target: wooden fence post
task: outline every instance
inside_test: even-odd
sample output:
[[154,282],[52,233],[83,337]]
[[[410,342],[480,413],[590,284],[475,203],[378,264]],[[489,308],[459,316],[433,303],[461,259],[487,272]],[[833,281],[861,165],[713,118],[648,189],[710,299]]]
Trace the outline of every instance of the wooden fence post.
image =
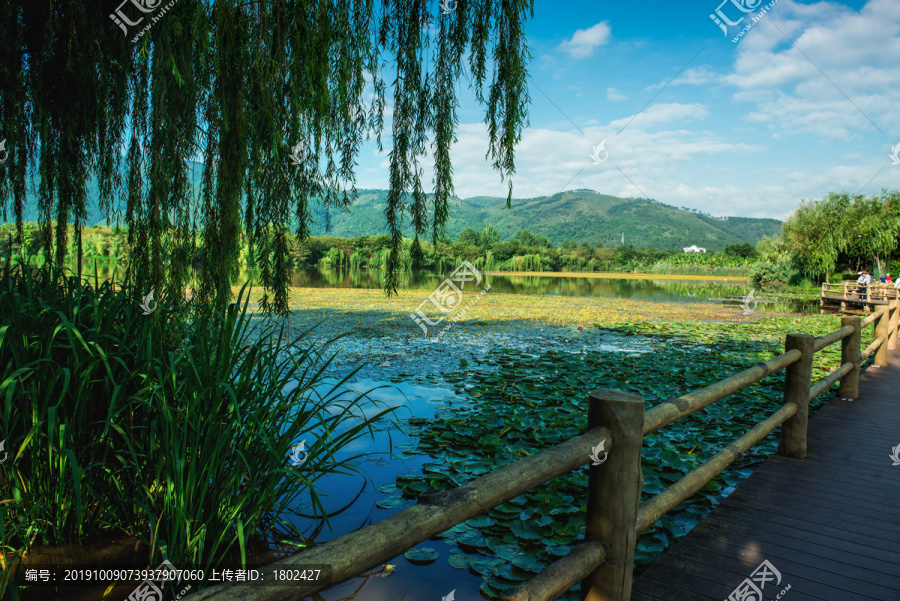
[[895,304],[891,313],[891,318],[889,323],[889,327],[892,331],[890,334],[889,349],[896,349],[896,342],[898,335],[898,326],[900,326],[900,290],[898,290],[898,299],[888,301]]
[[883,342],[875,352],[875,356],[874,365],[878,367],[886,367],[888,363],[889,324],[890,318],[890,306],[888,305],[875,321],[875,338],[883,338]]
[[841,398],[857,399],[859,395],[860,362],[861,350],[861,318],[857,316],[842,316],[841,321],[841,327],[852,326],[855,330],[853,334],[842,339],[841,365],[850,362],[855,368],[840,380],[839,394]]
[[787,334],[785,348],[786,352],[795,349],[801,351],[801,358],[786,368],[783,404],[791,402],[798,404],[798,412],[782,424],[781,436],[778,453],[786,457],[806,458],[809,397],[812,374],[812,365],[814,353],[815,337],[801,334]]
[[631,594],[636,533],[636,519],[642,487],[641,450],[643,437],[644,401],[640,395],[614,390],[594,390],[589,395],[588,428],[603,426],[609,429],[613,438],[612,450],[602,464],[590,466],[589,476],[585,540],[601,541],[606,551],[606,561],[589,575],[581,582],[581,601],[628,601]]

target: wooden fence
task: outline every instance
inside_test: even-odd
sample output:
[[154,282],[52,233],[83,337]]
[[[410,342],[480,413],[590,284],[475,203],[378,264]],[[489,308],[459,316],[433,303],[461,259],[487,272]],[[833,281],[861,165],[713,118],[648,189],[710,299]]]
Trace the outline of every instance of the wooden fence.
[[841,283],[823,283],[821,293],[820,304],[823,308],[828,305],[835,305],[840,304],[841,308],[861,306],[866,310],[871,310],[878,305],[887,305],[890,301],[900,300],[900,289],[894,288],[892,283],[884,283],[876,282],[866,287],[862,287],[855,281],[845,281]]
[[[585,541],[523,585],[503,592],[502,601],[552,601],[580,582],[583,599],[590,601],[629,601],[636,537],[676,506],[696,493],[721,471],[782,424],[778,454],[803,459],[806,455],[809,402],[839,381],[839,396],[857,399],[861,365],[874,353],[874,365],[887,366],[887,351],[896,344],[900,303],[893,301],[867,317],[841,317],[841,328],[823,337],[795,334],[787,335],[784,353],[711,385],[676,398],[670,398],[645,412],[642,396],[614,390],[595,390],[588,395],[588,429],[585,434],[499,469],[464,486],[421,496],[416,504],[384,520],[259,569],[269,586],[246,584],[217,585],[190,596],[194,601],[282,601],[299,600],[386,563],[414,546],[531,489],[589,463],[589,450],[604,440],[608,455],[605,462],[589,468]],[[778,410],[662,492],[640,505],[642,487],[641,452],[643,437],[743,389],[784,368],[785,374],[783,405]],[[302,569],[311,565],[331,566],[331,583],[271,585],[274,570]],[[813,385],[811,381],[814,353],[840,341],[842,345],[841,366]],[[874,322],[875,340],[861,351],[861,330]]]

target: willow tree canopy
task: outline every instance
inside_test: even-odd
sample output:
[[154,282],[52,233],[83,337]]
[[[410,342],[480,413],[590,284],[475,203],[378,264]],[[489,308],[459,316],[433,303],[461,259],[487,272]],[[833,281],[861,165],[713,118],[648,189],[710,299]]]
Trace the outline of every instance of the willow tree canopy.
[[[395,293],[404,215],[408,215],[416,233],[412,256],[420,256],[419,235],[439,236],[449,216],[448,201],[453,193],[449,150],[457,124],[455,88],[466,60],[477,99],[484,105],[490,141],[488,155],[504,179],[514,172],[513,150],[526,123],[528,54],[522,25],[533,12],[533,0],[384,0],[376,5],[372,0],[169,0],[67,0],[20,2],[0,0],[0,138],[5,138],[9,159],[0,165],[0,203],[5,217],[10,198],[20,233],[26,188],[36,181],[42,243],[47,259],[61,264],[65,257],[67,224],[72,223],[80,259],[89,178],[97,178],[101,208],[109,217],[122,200],[136,274],[180,305],[199,231],[204,247],[204,267],[197,293],[201,299],[228,297],[235,279],[241,232],[246,232],[262,272],[265,310],[287,311],[287,254],[290,235],[309,236],[311,198],[320,198],[327,210],[348,208],[356,194],[354,166],[362,139],[374,134],[381,149],[387,68],[393,81],[389,193],[384,214],[393,240],[386,290]],[[419,164],[430,142],[435,164],[432,200],[427,197]],[[203,164],[199,200],[192,197],[188,161],[199,157]],[[368,85],[375,90],[371,104],[363,97]]]

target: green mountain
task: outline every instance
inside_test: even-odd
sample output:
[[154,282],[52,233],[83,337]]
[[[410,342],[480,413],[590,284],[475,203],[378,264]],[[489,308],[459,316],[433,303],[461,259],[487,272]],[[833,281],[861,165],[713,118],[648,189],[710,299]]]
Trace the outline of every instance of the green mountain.
[[[716,218],[702,213],[681,209],[648,199],[621,198],[597,193],[591,190],[575,190],[554,195],[525,199],[513,199],[511,209],[506,208],[505,197],[476,197],[465,199],[453,199],[450,204],[450,219],[446,228],[446,235],[454,240],[463,229],[470,228],[480,231],[489,223],[506,241],[522,228],[546,237],[557,246],[567,239],[602,244],[607,247],[621,245],[623,233],[626,244],[670,250],[679,250],[692,244],[717,252],[729,244],[746,242],[755,243],[763,237],[778,234],[782,228],[780,220],[739,217]],[[347,213],[330,214],[330,235],[344,237],[387,233],[383,212],[387,192],[383,190],[359,190],[359,197]],[[318,210],[313,229],[314,235],[324,235],[325,211]],[[403,230],[411,236],[412,227]]]
[[[693,244],[715,252],[732,243],[756,242],[763,237],[778,234],[782,226],[779,220],[738,217],[717,218],[702,213],[674,207],[649,199],[620,198],[582,189],[528,199],[513,199],[511,209],[506,208],[505,198],[480,196],[465,199],[453,198],[450,203],[450,219],[444,232],[454,241],[462,230],[470,228],[480,231],[490,224],[506,241],[523,228],[547,238],[557,246],[567,239],[612,247],[622,244],[622,234],[626,243],[637,247],[679,250]],[[348,211],[331,211],[327,218],[320,204],[314,202],[312,234],[351,237],[387,233],[384,211],[387,190],[359,189],[357,198]],[[105,223],[105,216],[98,208],[98,193],[96,183],[91,181],[88,186],[88,224]],[[37,198],[28,191],[23,218],[27,221],[37,221]],[[192,180],[196,190],[202,165],[194,163]],[[413,232],[407,215],[403,233],[411,236]],[[112,205],[124,211],[124,200]]]

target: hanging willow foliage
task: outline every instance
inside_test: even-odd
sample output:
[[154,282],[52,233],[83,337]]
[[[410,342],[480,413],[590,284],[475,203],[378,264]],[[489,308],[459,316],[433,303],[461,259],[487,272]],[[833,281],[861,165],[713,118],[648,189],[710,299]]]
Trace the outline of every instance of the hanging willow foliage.
[[[189,260],[202,236],[204,270],[194,294],[201,301],[230,298],[242,236],[249,240],[266,291],[261,302],[264,310],[287,311],[287,258],[291,235],[304,239],[310,235],[310,202],[319,198],[327,211],[348,208],[356,195],[354,168],[362,139],[374,135],[381,150],[386,86],[383,71],[392,57],[393,95],[389,188],[385,215],[392,239],[385,290],[396,293],[403,220],[407,213],[416,233],[411,257],[417,263],[423,254],[418,239],[430,231],[435,241],[443,232],[453,191],[450,148],[458,122],[456,86],[466,56],[476,97],[483,104],[490,138],[487,156],[504,179],[514,174],[514,148],[526,123],[528,50],[521,25],[533,12],[533,0],[402,0],[305,0],[124,0],[66,0],[22,2],[0,0],[0,137],[7,139],[8,160],[0,165],[0,203],[5,217],[10,198],[20,235],[27,180],[36,180],[42,240],[46,259],[64,262],[68,224],[72,222],[81,264],[81,230],[87,218],[87,182],[92,175],[98,181],[101,209],[112,218],[114,201],[125,199],[124,215],[139,283],[163,290],[168,301],[180,306],[189,280]],[[433,198],[426,195],[419,164],[430,140],[435,163]],[[192,195],[190,160],[201,157],[203,167],[196,199]],[[363,97],[368,85],[375,89],[370,107]],[[488,99],[483,92],[489,71]]]

